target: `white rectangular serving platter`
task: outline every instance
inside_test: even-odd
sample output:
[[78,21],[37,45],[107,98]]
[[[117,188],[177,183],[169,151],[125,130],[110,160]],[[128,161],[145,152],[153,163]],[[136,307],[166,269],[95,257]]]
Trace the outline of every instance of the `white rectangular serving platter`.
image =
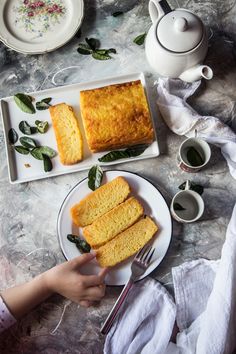
[[[79,96],[80,90],[92,89],[114,84],[122,83],[140,79],[147,95],[145,78],[143,73],[135,73],[131,74],[107,78],[91,82],[81,83],[44,90],[36,92],[27,93],[35,98],[35,102],[47,97],[52,97],[51,105],[53,105],[64,102],[72,106],[78,119],[83,138],[84,150],[84,156],[83,161],[73,165],[67,166],[60,164],[59,155],[52,159],[53,169],[49,172],[44,172],[43,165],[43,161],[37,160],[30,155],[23,155],[15,151],[8,141],[8,132],[10,128],[14,128],[17,132],[19,136],[23,136],[18,127],[21,120],[26,120],[30,126],[35,126],[35,120],[47,120],[50,126],[48,131],[44,134],[37,133],[31,136],[41,146],[45,145],[50,147],[57,151],[57,146],[55,137],[51,122],[49,110],[38,111],[34,114],[23,113],[17,106],[14,100],[13,96],[1,99],[1,111],[3,122],[5,141],[7,156],[9,176],[10,183],[21,183],[75,172],[90,169],[93,165],[98,164],[101,166],[108,166],[123,163],[128,161],[130,162],[155,157],[159,155],[159,149],[157,139],[155,134],[155,139],[151,145],[146,149],[142,155],[136,157],[117,160],[109,163],[101,163],[97,160],[107,152],[91,153],[88,147],[86,139],[80,112]],[[30,164],[30,167],[26,168],[25,164]],[[20,145],[19,140],[15,145]]]

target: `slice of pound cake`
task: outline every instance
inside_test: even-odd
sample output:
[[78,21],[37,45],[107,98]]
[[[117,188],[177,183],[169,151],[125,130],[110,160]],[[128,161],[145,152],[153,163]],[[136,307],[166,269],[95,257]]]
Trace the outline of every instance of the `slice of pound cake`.
[[76,204],[71,208],[71,216],[75,225],[83,227],[92,224],[95,220],[115,207],[124,201],[128,196],[130,192],[130,188],[128,182],[122,177],[120,176],[100,187]]
[[143,215],[143,208],[141,204],[133,196],[127,200],[100,217],[91,224],[83,229],[83,234],[86,240],[92,248],[97,248],[101,246],[132,225]]
[[140,220],[126,230],[121,233],[104,245],[99,248],[96,252],[96,257],[101,267],[108,267],[113,266],[117,264],[138,252],[154,235],[158,229],[157,225],[153,222],[151,218],[147,217]]
[[52,121],[53,128],[55,133],[57,144],[60,160],[63,165],[71,165],[76,163],[82,160],[83,156],[83,149],[82,138],[77,119],[73,112],[73,108],[65,103],[61,103],[50,107],[49,109]]

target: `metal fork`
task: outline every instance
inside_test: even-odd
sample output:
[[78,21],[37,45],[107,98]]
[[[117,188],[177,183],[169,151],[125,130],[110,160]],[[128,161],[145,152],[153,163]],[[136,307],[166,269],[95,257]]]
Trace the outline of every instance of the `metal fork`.
[[143,275],[150,264],[153,255],[155,250],[156,249],[146,245],[138,252],[133,261],[131,265],[131,275],[127,283],[123,289],[120,295],[103,325],[102,326],[100,330],[101,333],[105,335],[109,332],[121,306],[123,303],[130,289],[135,281],[142,275]]

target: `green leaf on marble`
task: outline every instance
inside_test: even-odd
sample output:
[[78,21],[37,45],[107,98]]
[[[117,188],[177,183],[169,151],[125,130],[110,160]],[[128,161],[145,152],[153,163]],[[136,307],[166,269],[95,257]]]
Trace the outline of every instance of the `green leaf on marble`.
[[92,57],[97,60],[108,60],[113,58],[107,53],[107,50],[97,50],[92,53]]
[[93,50],[87,45],[82,43],[80,44],[79,45],[77,50],[80,54],[84,55],[88,55],[92,54]]
[[142,45],[144,42],[146,37],[146,33],[144,33],[136,37],[133,41],[134,43],[138,45]]
[[91,49],[93,51],[97,49],[97,47],[98,49],[100,45],[100,41],[98,39],[92,38],[85,38],[85,40],[88,45]]
[[22,93],[16,93],[18,94],[14,95],[14,100],[17,105],[22,111],[26,113],[33,114],[36,112],[34,107],[32,103],[31,96],[26,95]]
[[122,15],[125,13],[122,11],[117,11],[112,14],[113,17],[117,17]]

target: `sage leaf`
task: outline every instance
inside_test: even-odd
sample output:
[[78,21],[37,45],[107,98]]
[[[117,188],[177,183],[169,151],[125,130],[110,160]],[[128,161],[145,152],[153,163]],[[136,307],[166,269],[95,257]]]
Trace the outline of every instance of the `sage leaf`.
[[[200,195],[204,192],[204,188],[203,186],[190,181],[190,190],[192,190],[196,192]],[[186,184],[186,182],[185,182],[181,184],[178,188],[182,190],[185,190]]]
[[52,163],[50,159],[47,155],[43,154],[41,155],[43,156],[44,170],[45,172],[49,172],[51,171],[53,166],[52,167]]
[[173,206],[174,210],[179,210],[182,211],[187,209],[183,207],[178,203],[174,203]]
[[41,147],[37,147],[31,150],[30,152],[33,157],[39,160],[43,160],[43,155],[47,155],[50,158],[52,158],[56,156],[56,152],[51,148],[46,146],[39,146]]
[[92,57],[97,60],[108,60],[113,58],[107,53],[101,53],[97,52],[100,50],[97,50],[92,53]]
[[88,187],[93,191],[99,187],[100,187],[102,181],[103,175],[103,171],[99,165],[95,165],[89,170],[88,177]]
[[50,97],[46,98],[45,98],[40,101],[48,104],[51,102],[52,98]]
[[133,147],[128,148],[124,151],[130,156],[128,157],[133,157],[141,155],[147,148],[150,145],[144,144],[140,144],[142,145],[137,145]]
[[99,40],[98,40],[94,38],[85,38],[85,40],[88,45],[92,50],[93,51],[97,49],[98,47],[99,49],[100,44]]
[[76,243],[76,247],[78,248],[80,252],[85,253],[90,253],[91,247],[86,241],[79,238]]
[[39,110],[44,110],[48,109],[51,105],[45,102],[41,101],[40,102],[36,102],[36,109]]
[[15,144],[18,140],[18,135],[14,128],[10,128],[12,129],[9,129],[8,135],[8,139],[10,143],[11,144]]
[[35,148],[37,146],[36,142],[32,139],[28,137],[21,137],[20,140],[21,143],[24,147],[29,148]]
[[93,50],[87,45],[82,43],[80,44],[79,45],[79,46],[77,50],[80,54],[84,55],[88,55],[92,54]]
[[28,97],[31,97],[22,93],[16,93],[18,94],[14,95],[14,100],[17,105],[22,111],[26,113],[33,114],[36,112],[34,107],[31,101],[31,98]]
[[31,135],[37,132],[37,131],[36,127],[32,127],[26,122],[28,121],[21,121],[19,124],[19,129],[23,134],[27,135]]
[[112,14],[113,17],[117,17],[122,15],[125,13],[122,11],[117,11]]
[[125,150],[118,150],[112,151],[104,155],[100,158],[97,160],[100,162],[110,162],[121,159],[126,158],[135,157],[140,155],[145,151],[148,146],[149,145],[136,145],[136,146],[129,148],[128,148]]
[[188,161],[190,165],[195,167],[200,166],[204,164],[204,160],[199,152],[193,147],[189,147],[186,154],[187,158]]
[[23,146],[19,145],[15,146],[14,147],[14,148],[18,153],[26,155],[29,154],[29,149]]
[[89,253],[91,249],[90,245],[84,240],[78,236],[72,234],[69,234],[68,233],[67,238],[70,242],[75,243],[77,248],[83,253]]
[[109,48],[107,52],[109,53],[112,53],[116,54],[117,52],[115,48],[111,48],[110,49]]
[[136,37],[133,41],[134,43],[138,45],[142,45],[144,42],[146,37],[146,33],[144,33]]
[[[49,127],[49,125],[47,121],[39,121],[35,121],[35,125],[36,124],[38,132],[42,134],[46,133]],[[37,125],[36,123],[37,122]]]

